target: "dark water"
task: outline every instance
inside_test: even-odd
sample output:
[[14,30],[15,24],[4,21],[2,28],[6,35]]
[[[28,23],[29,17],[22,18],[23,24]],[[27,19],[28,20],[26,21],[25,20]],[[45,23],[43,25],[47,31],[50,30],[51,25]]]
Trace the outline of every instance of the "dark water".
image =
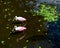
[[[38,46],[42,46],[43,48],[52,48],[53,45],[52,45],[52,43],[50,44],[49,41],[48,41],[49,39],[46,38],[45,34],[47,32],[44,26],[45,25],[46,21],[44,21],[43,17],[40,16],[32,16],[32,14],[30,12],[31,9],[33,9],[35,7],[36,3],[35,3],[37,1],[31,0],[31,1],[28,1],[28,0],[8,0],[8,1],[5,0],[5,1],[3,0],[3,1],[0,1],[0,41],[5,41],[5,45],[4,45],[0,43],[0,48],[23,48],[23,46],[28,46],[28,48],[38,48]],[[10,35],[10,39],[7,38],[9,37],[9,34],[12,30],[15,25],[17,25],[17,26],[22,25],[23,26],[26,25],[27,29],[24,33],[19,33],[17,34],[18,33]],[[23,23],[18,23],[19,24],[15,23],[12,21],[15,16],[22,16],[22,17],[25,17],[27,20],[26,22],[23,22]],[[18,42],[15,40],[23,35],[27,35],[23,39]],[[27,10],[27,13],[26,12],[24,12],[24,10]],[[29,42],[27,43],[26,40],[29,40]],[[37,31],[40,29],[40,32]],[[41,21],[39,22],[40,19]],[[6,9],[6,8],[8,8]],[[46,46],[46,45],[48,45]],[[48,46],[50,46],[48,47]],[[8,10],[7,10],[8,9]],[[36,47],[35,46],[36,46]]]

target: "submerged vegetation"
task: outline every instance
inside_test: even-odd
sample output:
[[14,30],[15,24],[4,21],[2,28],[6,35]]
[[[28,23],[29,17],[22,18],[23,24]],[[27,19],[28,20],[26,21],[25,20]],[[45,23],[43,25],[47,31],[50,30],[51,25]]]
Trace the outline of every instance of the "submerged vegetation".
[[44,21],[45,20],[48,22],[57,21],[58,17],[58,14],[56,10],[56,6],[46,5],[48,4],[43,3],[37,8],[39,9],[35,10],[34,9],[33,16],[39,15],[37,16],[43,16],[44,17]]

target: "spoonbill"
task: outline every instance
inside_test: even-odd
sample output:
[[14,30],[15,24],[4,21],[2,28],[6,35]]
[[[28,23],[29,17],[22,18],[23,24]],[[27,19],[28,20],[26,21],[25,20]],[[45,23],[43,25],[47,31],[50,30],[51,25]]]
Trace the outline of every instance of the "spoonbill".
[[18,21],[22,22],[26,21],[26,18],[19,16],[15,16],[13,20],[14,22],[15,20]]
[[14,27],[12,30],[12,32],[22,32],[26,30],[27,28],[23,26],[17,26],[19,27],[15,26]]
[[22,31],[26,30],[26,27],[22,26],[17,26],[19,27],[15,26],[14,27],[16,31]]
[[16,26],[16,24],[12,30],[13,31],[9,33],[9,37],[11,34],[21,33],[25,33],[24,32],[27,28],[23,26]]

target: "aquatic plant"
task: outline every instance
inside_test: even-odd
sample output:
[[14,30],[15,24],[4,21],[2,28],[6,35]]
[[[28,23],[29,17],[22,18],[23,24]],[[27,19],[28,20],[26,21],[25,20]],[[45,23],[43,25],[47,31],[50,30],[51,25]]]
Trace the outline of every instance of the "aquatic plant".
[[39,29],[36,31],[40,32],[42,30]]
[[27,48],[27,46],[25,46],[22,48]]
[[1,41],[1,44],[4,45],[5,45],[5,41]]
[[26,40],[26,42],[29,42],[29,40]]
[[58,17],[58,14],[56,10],[56,6],[53,6],[53,7],[44,3],[42,3],[38,8],[38,9],[33,11],[33,16],[39,15],[37,16],[43,16],[45,18],[43,19],[49,22],[56,21],[57,21]]

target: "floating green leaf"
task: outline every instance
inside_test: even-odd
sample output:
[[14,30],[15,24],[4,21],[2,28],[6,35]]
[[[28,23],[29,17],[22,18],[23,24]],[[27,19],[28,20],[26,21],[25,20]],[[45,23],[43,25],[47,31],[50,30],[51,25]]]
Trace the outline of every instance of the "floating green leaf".
[[49,5],[43,4],[41,4],[38,9],[39,10],[34,10],[34,11],[33,15],[36,16],[36,15],[41,16],[45,17],[44,18],[44,20],[49,21],[47,22],[57,21],[58,17],[58,14],[56,10],[56,6],[53,6],[53,7]]

